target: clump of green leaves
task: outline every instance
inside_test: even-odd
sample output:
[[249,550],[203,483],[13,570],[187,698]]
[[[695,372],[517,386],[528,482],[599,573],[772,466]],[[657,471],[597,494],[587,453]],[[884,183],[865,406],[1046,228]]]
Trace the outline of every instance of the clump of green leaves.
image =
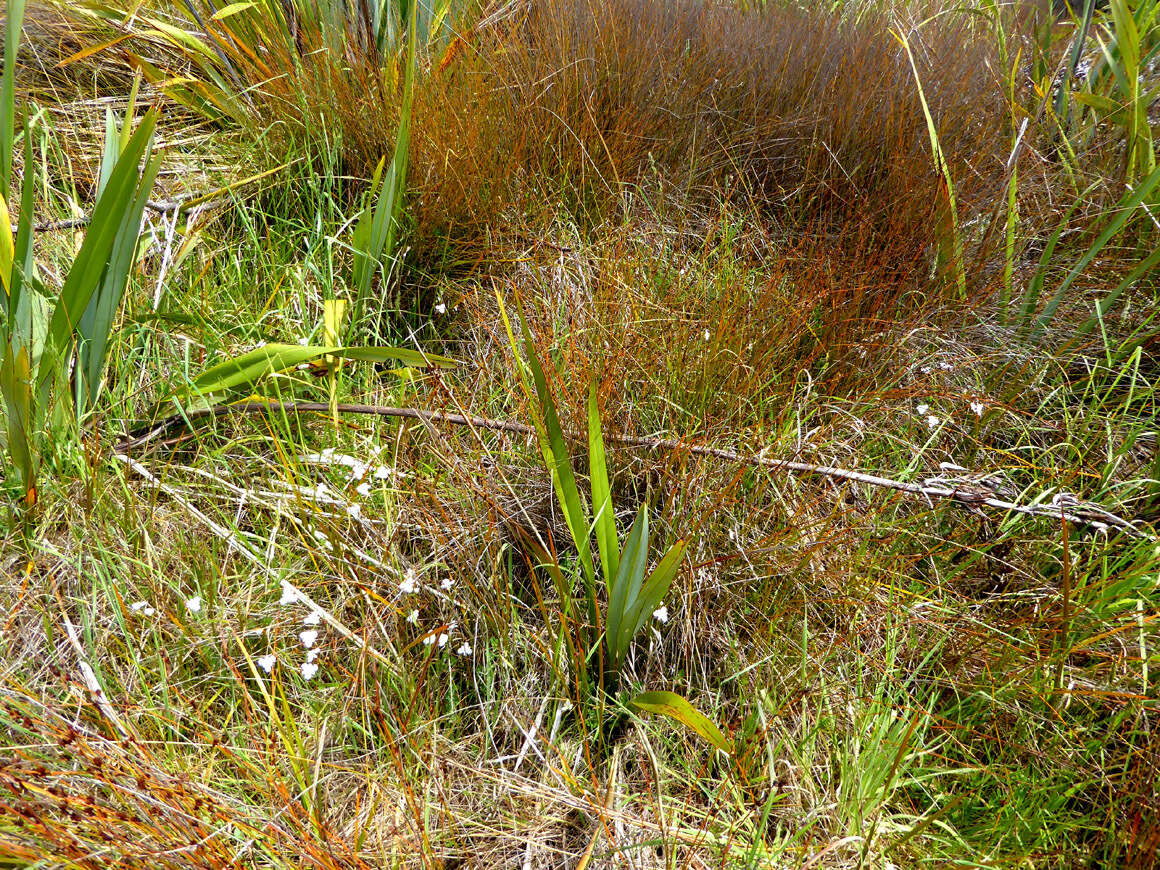
[[[647,504],[642,504],[622,546],[616,526],[595,386],[590,385],[588,401],[588,431],[591,510],[580,492],[558,414],[541,361],[535,351],[531,333],[522,313],[520,322],[527,363],[516,354],[519,377],[524,390],[537,409],[534,420],[542,456],[577,551],[587,619],[571,649],[583,683],[596,689],[590,658],[599,657],[598,678],[606,694],[614,694],[631,646],[668,592],[682,562],[688,540],[678,540],[665,550],[652,570],[648,570],[651,542]],[[672,692],[646,692],[628,701],[638,710],[663,714],[681,722],[722,751],[730,751],[728,741],[717,727],[680,695]],[[557,557],[533,540],[527,542],[553,577],[565,609],[576,596],[574,578]],[[500,298],[501,311],[511,344],[516,351],[514,333]],[[602,620],[598,604],[598,585],[602,583],[607,601]],[[600,570],[598,575],[589,538],[595,533]]]
[[[52,292],[38,276],[33,250],[34,162],[33,127],[23,121],[24,166],[18,225],[13,236],[8,205],[14,147],[14,67],[25,3],[17,1],[10,6],[6,31],[6,52],[0,95],[4,121],[0,129],[0,273],[4,296],[4,317],[0,324],[0,386],[5,412],[4,446],[10,458],[24,505],[30,509],[37,501],[36,481],[43,452],[52,449],[53,440],[45,433],[49,423],[72,422],[90,408],[100,388],[109,339],[135,257],[144,208],[161,164],[152,152],[152,139],[158,116],[155,110],[148,111],[135,131],[130,133],[133,99],[123,127],[119,132],[111,112],[106,117],[106,143],[96,203],[87,233],[59,291]],[[60,388],[68,383],[68,370],[75,357],[71,407]]]

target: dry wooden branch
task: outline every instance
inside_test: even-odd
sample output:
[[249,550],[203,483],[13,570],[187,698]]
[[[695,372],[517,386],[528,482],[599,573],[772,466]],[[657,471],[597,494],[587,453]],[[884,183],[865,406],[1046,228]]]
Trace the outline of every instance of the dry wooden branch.
[[[1082,501],[1068,493],[1058,492],[1049,503],[1018,503],[1005,498],[985,478],[972,480],[936,477],[918,484],[841,468],[739,453],[732,450],[688,443],[673,439],[620,435],[606,435],[609,446],[702,455],[742,464],[890,489],[926,499],[945,499],[974,511],[987,507],[1001,511],[1063,520],[1105,531],[1113,529],[1134,538],[1156,539],[1154,535],[1140,529],[1136,523],[1113,514],[1097,504]],[[330,413],[334,408],[324,402],[241,402],[196,410],[167,418],[148,431],[120,442],[114,450],[121,454],[150,443],[188,422],[235,413],[255,414],[273,411]],[[516,422],[461,414],[404,407],[351,404],[337,404],[338,413],[418,420],[427,423],[444,423],[523,435],[535,435],[535,428]]]

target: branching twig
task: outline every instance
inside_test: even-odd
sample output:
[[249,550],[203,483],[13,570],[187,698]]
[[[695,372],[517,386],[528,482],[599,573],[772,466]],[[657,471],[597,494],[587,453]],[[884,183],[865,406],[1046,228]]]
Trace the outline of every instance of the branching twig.
[[[985,506],[996,510],[1065,520],[1100,530],[1114,529],[1134,538],[1151,539],[1152,535],[1142,531],[1133,522],[1108,512],[1099,505],[1083,502],[1065,493],[1058,493],[1050,504],[1014,502],[1002,497],[984,481],[961,483],[933,479],[918,484],[841,468],[739,453],[732,450],[692,444],[677,440],[612,434],[605,436],[611,446],[687,453],[712,457],[732,462],[890,489],[926,499],[946,499],[976,511]],[[326,403],[308,402],[241,402],[196,410],[167,418],[148,431],[120,442],[114,450],[121,454],[152,442],[188,422],[235,413],[256,414],[272,411],[329,413],[334,409]],[[516,422],[461,414],[402,407],[350,404],[339,404],[336,409],[341,413],[416,420],[427,423],[444,423],[523,435],[536,434],[532,426]]]

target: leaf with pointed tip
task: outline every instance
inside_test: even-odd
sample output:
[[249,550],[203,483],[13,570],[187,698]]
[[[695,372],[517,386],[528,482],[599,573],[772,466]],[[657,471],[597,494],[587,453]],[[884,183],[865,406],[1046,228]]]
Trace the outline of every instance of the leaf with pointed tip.
[[544,370],[536,354],[531,333],[521,310],[521,325],[530,368],[541,408],[547,437],[547,447],[543,451],[553,478],[558,499],[574,542],[578,551],[586,582],[593,585],[595,577],[589,537],[589,524],[585,507],[580,497],[563,432]]
[[642,504],[624,545],[617,574],[608,589],[608,601],[606,621],[606,644],[610,653],[612,669],[618,670],[622,664],[631,641],[632,634],[626,630],[628,612],[636,597],[636,591],[643,579],[648,553],[648,525],[647,506]]
[[588,410],[589,458],[594,524],[603,574],[607,584],[616,576],[619,569],[620,554],[606,465],[606,459],[596,392],[595,381],[590,384]]
[[288,370],[324,356],[377,362],[396,361],[406,366],[421,367],[432,365],[443,367],[455,366],[455,362],[447,358],[404,348],[358,346],[307,346],[276,343],[265,345],[213,366],[196,377],[188,389],[176,391],[173,397],[186,398],[195,395],[207,395],[253,384],[269,375]]
[[56,373],[55,365],[62,365],[68,354],[77,326],[100,282],[122,229],[122,219],[131,207],[138,190],[138,165],[152,137],[157,117],[156,110],[149,110],[114,167],[104,191],[96,204],[86,236],[61,289],[49,324],[45,351],[50,357],[49,364],[38,366],[39,391],[43,393]]
[[9,0],[6,19],[3,70],[0,74],[0,193],[7,197],[9,193],[16,127],[15,120],[15,67],[26,4],[25,0]]
[[679,541],[668,550],[654,570],[644,582],[639,593],[631,603],[621,628],[626,634],[621,640],[621,644],[626,650],[632,639],[643,627],[651,615],[658,607],[668,592],[683,557],[686,546],[685,541]]
[[733,754],[730,742],[715,724],[679,694],[667,691],[654,691],[639,694],[630,700],[630,705],[646,712],[668,716],[684,725],[718,749],[727,754]]

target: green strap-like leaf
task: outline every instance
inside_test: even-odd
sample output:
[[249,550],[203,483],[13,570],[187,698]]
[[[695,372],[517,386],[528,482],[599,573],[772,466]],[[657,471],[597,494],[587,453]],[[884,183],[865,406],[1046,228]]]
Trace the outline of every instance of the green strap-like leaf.
[[15,67],[26,4],[25,0],[8,0],[5,35],[5,48],[3,62],[3,71],[0,75],[0,191],[7,199],[11,180],[11,169],[16,128],[15,121]]
[[38,377],[41,393],[55,375],[54,365],[66,358],[76,327],[100,281],[121,228],[124,215],[130,207],[138,188],[138,166],[153,133],[157,117],[156,110],[149,110],[130,140],[110,176],[106,189],[96,204],[88,231],[61,290],[49,324],[45,351],[50,357],[50,364],[40,366]]
[[444,357],[423,354],[412,349],[381,347],[305,346],[274,343],[265,345],[213,366],[196,377],[188,389],[176,391],[171,397],[183,398],[208,395],[250,385],[269,375],[287,370],[327,355],[343,358],[377,362],[394,361],[413,367],[432,365],[443,367],[454,366],[455,362]]
[[1113,237],[1120,231],[1142,202],[1149,198],[1160,183],[1160,168],[1157,168],[1148,176],[1142,180],[1119,201],[1113,210],[1114,216],[1108,225],[1071,270],[1039,317],[1033,334],[1037,336],[1042,333],[1050,323],[1056,310],[1066,296],[1071,285]]
[[21,211],[14,243],[13,257],[8,300],[9,331],[12,336],[21,335],[21,341],[32,343],[30,315],[31,306],[23,291],[24,284],[32,277],[33,262],[33,233],[32,216],[34,201],[35,176],[32,139],[26,120],[24,124],[26,169],[21,194]]
[[617,575],[620,559],[614,513],[607,474],[605,453],[595,383],[590,384],[588,409],[589,457],[594,524],[603,574],[606,584]]
[[595,611],[595,576],[589,537],[589,524],[586,510],[581,500],[561,426],[547,382],[546,376],[535,351],[531,333],[521,311],[521,325],[530,368],[543,415],[548,442],[544,457],[551,471],[556,492],[568,526],[578,551],[590,602],[590,611]]
[[678,541],[667,552],[643,584],[638,595],[630,605],[621,629],[624,634],[619,643],[625,650],[666,596],[683,558],[686,546],[685,541]]
[[624,546],[617,574],[608,591],[609,596],[606,623],[606,644],[610,652],[612,669],[618,670],[623,662],[632,634],[626,634],[625,627],[628,613],[635,601],[636,591],[642,582],[647,563],[648,545],[648,527],[647,506],[642,503]]
[[667,716],[683,724],[718,749],[727,754],[732,754],[731,744],[715,723],[710,720],[679,694],[667,691],[653,691],[639,694],[630,701],[630,705],[646,712]]
[[134,263],[140,235],[144,210],[161,164],[160,156],[153,156],[146,164],[134,200],[124,214],[99,286],[91,298],[77,327],[78,336],[81,341],[79,346],[77,375],[82,387],[80,394],[91,405],[95,400],[100,386],[107,349],[113,326]]

